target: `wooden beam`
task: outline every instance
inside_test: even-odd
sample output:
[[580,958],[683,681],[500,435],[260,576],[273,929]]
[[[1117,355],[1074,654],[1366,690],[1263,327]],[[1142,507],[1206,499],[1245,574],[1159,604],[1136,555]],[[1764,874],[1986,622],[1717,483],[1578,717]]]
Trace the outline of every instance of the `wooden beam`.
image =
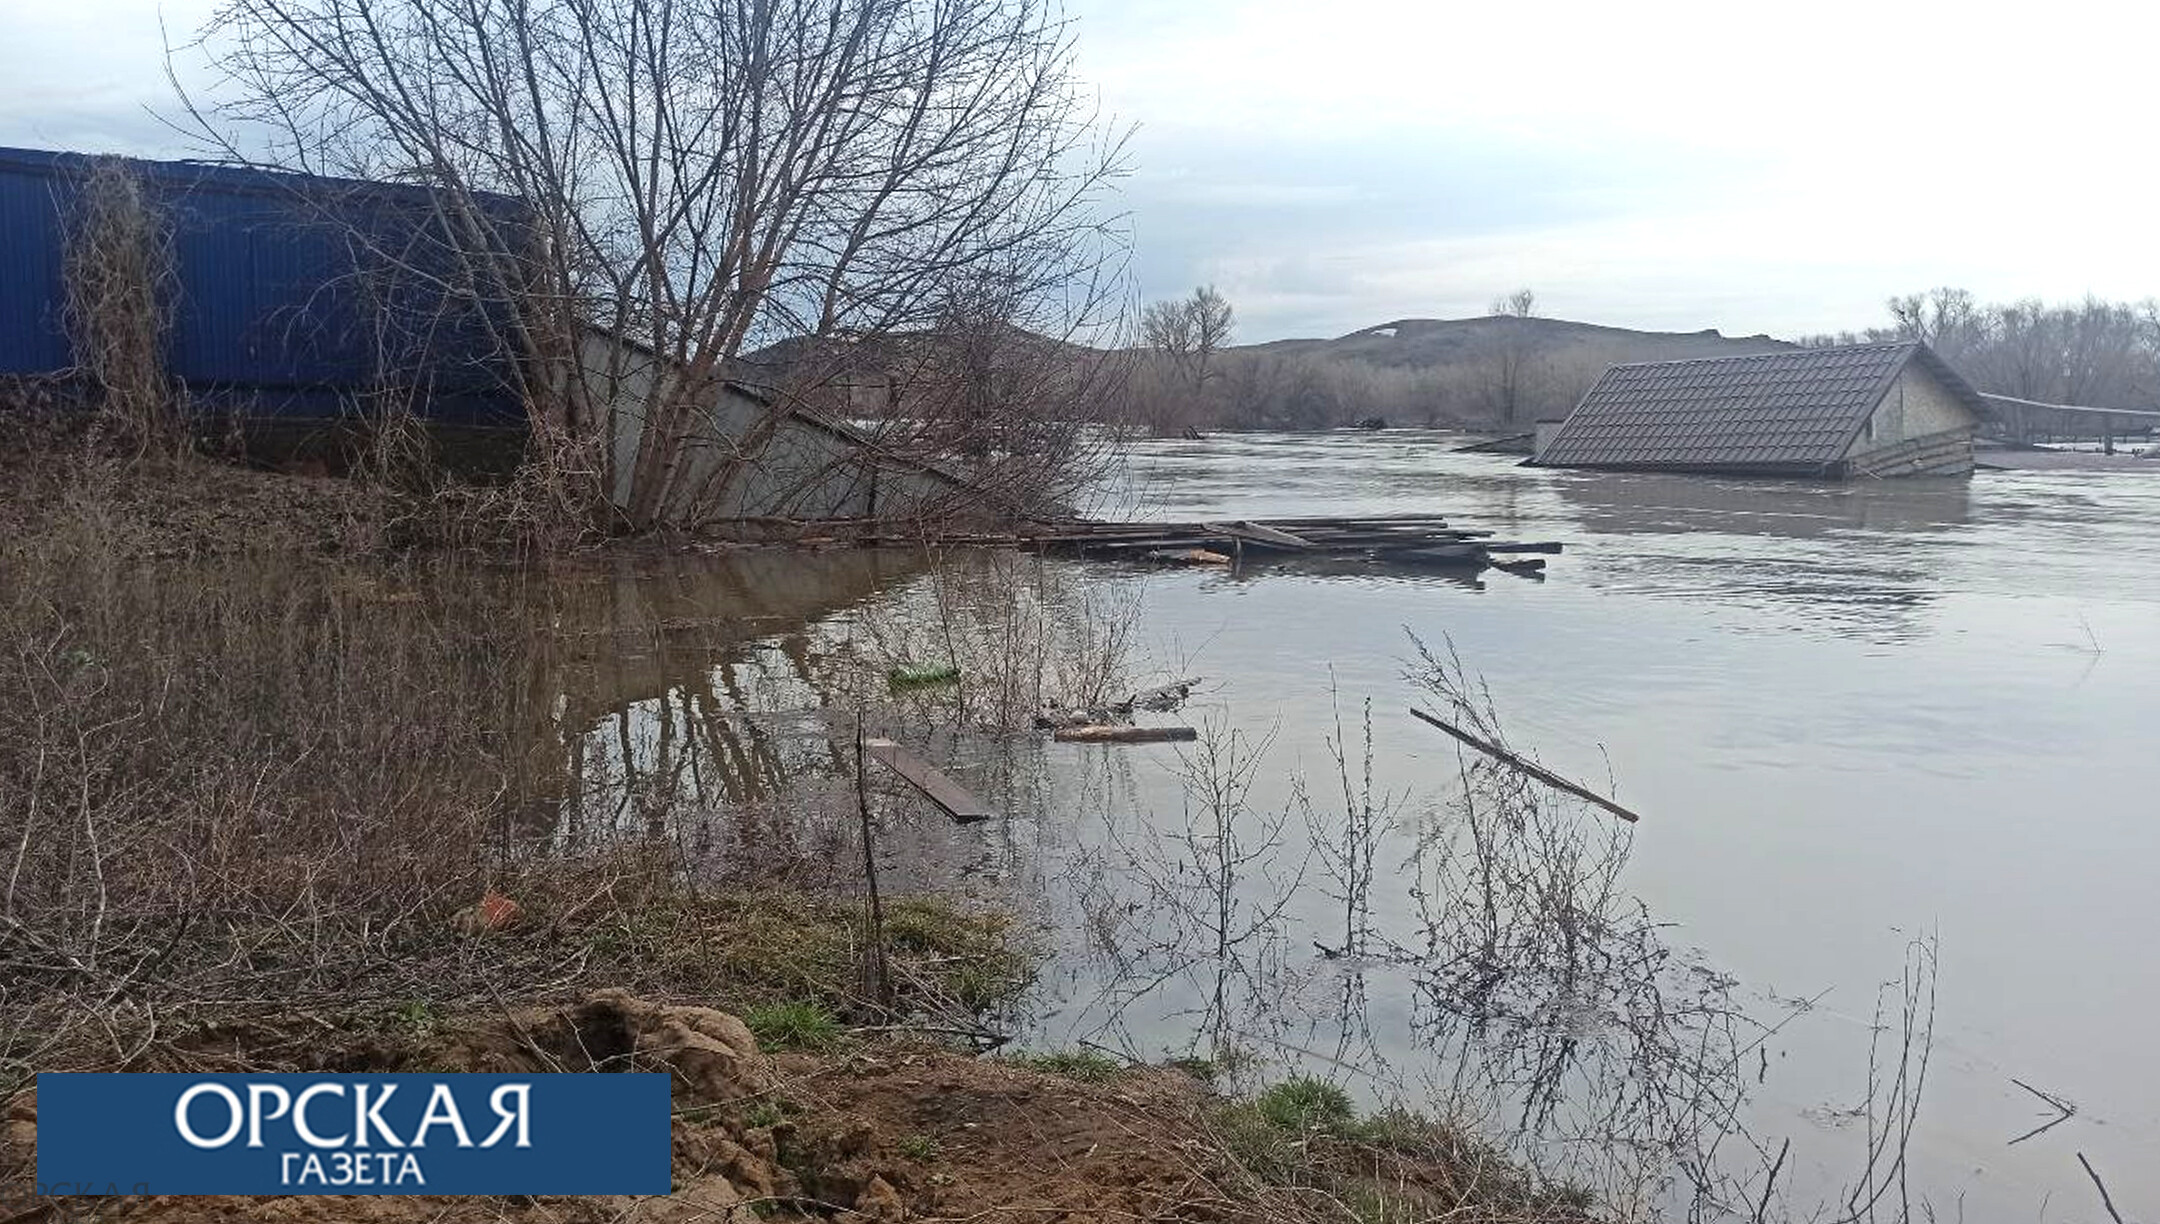
[[1259,523],[1248,521],[1238,521],[1227,523],[1210,523],[1205,525],[1209,530],[1221,533],[1248,543],[1252,543],[1297,551],[1308,551],[1314,547],[1313,543],[1296,535]]
[[958,823],[972,823],[992,818],[996,814],[982,802],[943,773],[892,741],[884,739],[870,739],[865,742],[865,752],[911,784]]

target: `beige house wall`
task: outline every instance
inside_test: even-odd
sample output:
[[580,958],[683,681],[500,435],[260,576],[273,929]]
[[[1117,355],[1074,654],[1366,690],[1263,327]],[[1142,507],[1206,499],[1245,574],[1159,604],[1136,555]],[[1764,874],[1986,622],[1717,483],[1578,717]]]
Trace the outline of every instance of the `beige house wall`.
[[1970,474],[1974,466],[1972,441],[1980,421],[1977,416],[1936,375],[1918,362],[1910,362],[1880,400],[1845,456],[1845,469],[1849,475],[1885,476],[1949,476]]
[[1909,363],[1885,394],[1848,454],[1856,457],[1915,439],[1961,429],[1976,430],[1979,419],[1929,371],[1917,362]]

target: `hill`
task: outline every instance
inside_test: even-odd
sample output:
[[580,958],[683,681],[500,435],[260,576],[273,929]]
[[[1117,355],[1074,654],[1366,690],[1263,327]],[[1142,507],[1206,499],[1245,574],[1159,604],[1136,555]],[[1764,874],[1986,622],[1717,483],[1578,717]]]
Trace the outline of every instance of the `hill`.
[[1222,386],[1203,415],[1217,426],[1317,427],[1377,416],[1396,424],[1527,425],[1540,417],[1563,415],[1608,366],[1619,363],[1758,353],[1794,347],[1768,336],[1726,337],[1714,329],[1687,333],[1643,331],[1556,319],[1497,315],[1463,319],[1402,318],[1330,339],[1291,339],[1230,348],[1221,353]]
[[1477,364],[1510,345],[1527,346],[1540,360],[1560,364],[1596,363],[1600,368],[1615,363],[1757,353],[1795,347],[1763,335],[1730,339],[1714,329],[1683,333],[1643,331],[1542,317],[1485,316],[1462,319],[1406,318],[1374,326],[1331,340],[1292,339],[1240,347],[1240,351],[1305,353],[1369,363],[1376,366],[1423,369]]
[[1714,330],[1681,333],[1643,331],[1550,318],[1499,315],[1460,319],[1401,318],[1330,339],[1289,339],[1224,348],[1207,363],[1205,373],[1151,349],[1096,350],[1001,323],[942,337],[920,331],[849,342],[790,339],[743,356],[735,375],[763,385],[793,381],[817,388],[803,395],[850,416],[876,416],[910,400],[917,415],[950,415],[937,405],[964,390],[951,382],[991,377],[1004,394],[1015,392],[1011,371],[1032,370],[1038,377],[1018,379],[1037,414],[1046,395],[1063,406],[1062,415],[1125,420],[1168,433],[1191,429],[1324,428],[1378,417],[1393,424],[1525,429],[1540,417],[1564,415],[1606,368],[1617,363],[1761,353],[1795,346],[1766,336],[1729,338]]

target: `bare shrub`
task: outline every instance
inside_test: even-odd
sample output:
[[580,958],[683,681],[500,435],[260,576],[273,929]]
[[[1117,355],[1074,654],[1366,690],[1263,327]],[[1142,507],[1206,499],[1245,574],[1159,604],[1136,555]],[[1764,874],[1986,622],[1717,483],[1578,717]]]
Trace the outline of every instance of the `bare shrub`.
[[959,672],[951,684],[893,691],[887,699],[898,714],[916,724],[1002,733],[1031,726],[1047,710],[1099,710],[1131,694],[1146,674],[1137,638],[1145,580],[1130,576],[1108,581],[1072,563],[998,550],[935,551],[924,575],[901,597],[864,610],[856,619],[850,648],[861,683],[880,689],[893,669],[929,663],[951,663]]
[[1086,951],[1101,981],[1089,1005],[1090,1038],[1136,1049],[1133,1027],[1170,1025],[1183,1054],[1223,1067],[1248,1061],[1252,1045],[1268,1043],[1289,1020],[1283,1006],[1303,982],[1291,937],[1294,906],[1313,857],[1295,835],[1291,811],[1257,808],[1249,799],[1274,741],[1271,733],[1248,736],[1219,715],[1203,720],[1197,742],[1178,753],[1175,770],[1183,795],[1183,810],[1129,830],[1106,812],[1101,846],[1079,857],[1074,866]]
[[145,190],[141,178],[119,158],[96,159],[78,187],[63,257],[64,320],[78,370],[97,392],[97,431],[138,459],[184,446],[185,432],[165,360],[175,274],[169,226]]
[[[1446,1069],[1436,1088],[1446,1117],[1483,1119],[1484,1129],[1532,1156],[1551,1147],[1590,1164],[1611,1201],[1647,1210],[1680,1178],[1691,1218],[1713,1217],[1736,1201],[1715,1152],[1737,1130],[1746,1090],[1739,1063],[1765,1031],[1731,997],[1732,979],[1697,971],[1665,946],[1657,922],[1619,886],[1631,839],[1629,827],[1488,757],[1464,755],[1451,823],[1427,831],[1415,853],[1420,932],[1397,949],[1418,980],[1423,1037]],[[1506,747],[1509,741],[1489,695],[1452,654],[1439,655],[1418,643],[1410,678],[1481,738]]]
[[[0,618],[0,832],[10,862],[0,921],[16,954],[6,980],[11,1024],[25,1024],[41,1010],[43,1040],[62,1044],[113,1023],[118,1008],[137,1024],[247,962],[249,948],[283,947],[275,980],[286,988],[340,972],[422,918],[471,900],[494,859],[492,838],[521,786],[497,755],[506,727],[485,713],[505,714],[497,649],[373,580],[293,582],[277,564],[243,563],[217,577],[175,582],[92,551],[7,559]],[[368,935],[349,946],[356,922]]]
[[1871,1024],[1864,1098],[1856,1111],[1864,1117],[1866,1128],[1861,1167],[1847,1193],[1838,1224],[1884,1221],[1899,1224],[1934,1217],[1923,1192],[1916,1198],[1907,1154],[1918,1121],[1933,1047],[1936,1000],[1937,941],[1930,938],[1909,943],[1901,977],[1879,988]]
[[1362,704],[1355,772],[1351,744],[1343,725],[1339,693],[1331,682],[1330,697],[1334,712],[1334,730],[1327,743],[1340,789],[1342,808],[1339,820],[1315,798],[1306,777],[1292,779],[1292,801],[1302,814],[1323,869],[1335,891],[1331,896],[1343,909],[1341,943],[1331,951],[1336,956],[1365,957],[1373,933],[1372,891],[1378,872],[1377,854],[1383,841],[1393,833],[1406,796],[1375,790],[1371,700]]

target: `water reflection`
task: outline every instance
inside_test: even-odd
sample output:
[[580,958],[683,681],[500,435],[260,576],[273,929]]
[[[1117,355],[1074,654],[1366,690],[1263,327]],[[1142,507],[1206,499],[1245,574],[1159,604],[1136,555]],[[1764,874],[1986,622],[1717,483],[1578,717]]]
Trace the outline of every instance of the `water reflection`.
[[[933,565],[920,554],[843,550],[812,555],[766,552],[671,561],[648,576],[610,575],[564,605],[561,633],[576,644],[562,670],[557,736],[572,780],[555,831],[568,844],[593,836],[679,832],[668,824],[727,823],[733,810],[781,801],[797,806],[852,775],[855,728],[899,742],[1005,810],[1035,810],[1015,789],[1038,762],[1037,735],[1014,736],[1047,709],[1097,708],[1165,677],[1128,666],[1145,575],[991,550],[950,553]],[[950,682],[914,686],[889,680],[903,667],[950,660],[959,672]]]
[[[1297,811],[1296,777],[1330,795],[1331,687],[1399,716],[1401,625],[1454,633],[1504,689],[1530,740],[1577,777],[1617,772],[1656,823],[1628,868],[1630,887],[1750,981],[1839,1005],[1757,1052],[1795,1151],[1820,1148],[1796,1202],[1848,1167],[1833,1150],[1853,1135],[1804,1121],[1852,1109],[1866,1051],[1867,998],[1913,922],[1936,919],[1964,962],[1943,1010],[1964,1043],[1914,1160],[1944,1204],[1981,1167],[1995,1214],[2031,1213],[2047,1191],[2073,1188],[2039,1140],[2004,1153],[2020,1115],[2008,1074],[2070,1093],[2116,1094],[2110,1129],[2077,1139],[2131,1187],[2159,1089],[2121,1017],[2159,1005],[2150,977],[2120,972],[2155,837],[2145,821],[2160,619],[2159,481],[2022,476],[1834,488],[1684,477],[1553,474],[1389,439],[1233,439],[1169,456],[1158,509],[1167,518],[1430,512],[1516,538],[1568,541],[1542,586],[1493,577],[1475,597],[1447,577],[1352,567],[1328,575],[1291,566],[1198,574],[1002,557],[830,554],[837,590],[757,621],[728,612],[789,577],[656,574],[654,591],[597,595],[589,644],[653,657],[581,662],[555,733],[563,754],[583,753],[581,828],[644,828],[639,789],[726,814],[716,841],[845,838],[849,722],[860,709],[990,802],[1001,818],[962,832],[898,790],[879,801],[893,872],[925,883],[991,886],[1038,915],[1054,954],[1029,1020],[1045,1043],[1093,1042],[1147,1056],[1238,1040],[1414,1100],[1467,1100],[1513,1085],[1494,1126],[1517,1132],[1654,1111],[1629,1069],[1667,1045],[1634,1041],[1633,1015],[1684,1013],[1731,984],[1708,960],[1672,951],[1651,984],[1590,990],[1555,925],[1446,912],[1441,900],[1483,896],[1465,871],[1452,758],[1383,716],[1376,731],[1381,785],[1417,794],[1373,857],[1372,930],[1391,933],[1358,951],[1323,850],[1343,828]],[[1106,684],[1121,640],[1127,675],[1212,676],[1190,717],[1277,738],[1229,841],[1281,851],[1236,871],[1234,914],[1208,913],[1210,829],[1177,750],[1058,746],[998,727],[1052,689]],[[884,692],[887,663],[949,654],[995,660],[954,690]],[[1619,964],[1630,956],[1616,916],[1598,955]],[[779,793],[788,818],[764,820]]]
[[1585,537],[1621,542],[1622,554],[1608,557],[1611,545],[1595,550],[1588,563],[1600,581],[1618,589],[1718,603],[1881,642],[1901,641],[1926,631],[1922,610],[1942,594],[1941,572],[1971,514],[1969,481],[1906,480],[1840,485],[1773,480],[1749,481],[1662,474],[1565,474],[1550,485]]
[[[1918,610],[1941,595],[1943,571],[1963,548],[1975,516],[1971,480],[1900,480],[1845,484],[1650,473],[1593,473],[1527,468],[1511,457],[1457,452],[1460,437],[1426,430],[1379,434],[1241,436],[1148,449],[1129,458],[1123,480],[1129,495],[1167,518],[1262,517],[1271,514],[1445,513],[1456,526],[1490,530],[1509,538],[1563,541],[1571,550],[1550,571],[1556,577],[1573,569],[1600,586],[1769,614],[1773,624],[1816,627],[1882,642],[1902,641],[1925,630]],[[1388,583],[1443,577],[1341,566],[1336,576]]]
[[1972,516],[1970,480],[1894,480],[1841,484],[1764,479],[1746,480],[1676,474],[1571,472],[1557,475],[1550,484],[1587,533],[1597,534],[1699,534],[1808,540],[1861,533],[1872,547],[1905,535],[1938,535],[1966,524]]
[[620,567],[569,581],[556,609],[556,635],[561,644],[556,728],[569,795],[557,812],[554,833],[565,846],[630,832],[663,833],[672,813],[755,807],[847,769],[846,753],[835,741],[825,712],[832,700],[823,645],[808,632],[925,568],[921,557],[891,551],[848,549],[820,552],[762,549]]

